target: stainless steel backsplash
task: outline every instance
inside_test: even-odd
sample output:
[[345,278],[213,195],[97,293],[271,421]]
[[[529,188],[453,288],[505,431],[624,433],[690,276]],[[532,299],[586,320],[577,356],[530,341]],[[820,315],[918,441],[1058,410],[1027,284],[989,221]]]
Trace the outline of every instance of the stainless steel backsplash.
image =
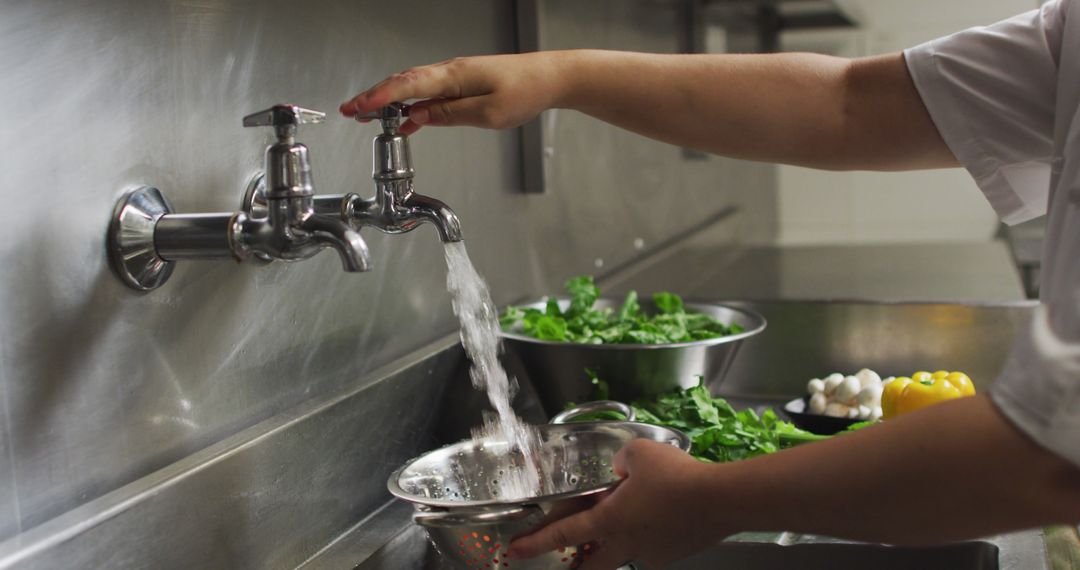
[[[306,400],[363,384],[373,369],[454,329],[440,244],[431,226],[400,237],[365,232],[376,266],[369,274],[345,274],[333,252],[296,264],[180,263],[171,281],[158,291],[138,295],[120,284],[106,266],[104,240],[109,214],[121,190],[148,183],[163,189],[179,212],[235,210],[249,175],[259,168],[269,133],[240,127],[242,115],[285,101],[333,113],[327,124],[303,128],[299,138],[310,146],[317,192],[371,194],[370,143],[376,129],[335,117],[338,103],[393,71],[461,55],[513,50],[513,16],[507,0],[454,2],[333,0],[324,2],[115,0],[85,1],[7,1],[0,9],[0,75],[7,114],[0,135],[4,231],[0,258],[0,540],[17,534]],[[499,303],[552,291],[570,274],[604,271],[727,206],[752,201],[773,188],[772,168],[718,159],[686,161],[679,149],[649,142],[569,112],[558,111],[553,120],[552,180],[546,195],[521,195],[517,133],[425,128],[413,140],[417,190],[447,201],[462,219],[468,249]],[[674,5],[643,0],[635,11],[617,10],[631,2],[551,2],[542,38],[551,47],[578,45],[660,51],[676,49]],[[562,32],[560,22],[587,22],[593,32],[584,38]],[[735,217],[728,240],[741,230]]]

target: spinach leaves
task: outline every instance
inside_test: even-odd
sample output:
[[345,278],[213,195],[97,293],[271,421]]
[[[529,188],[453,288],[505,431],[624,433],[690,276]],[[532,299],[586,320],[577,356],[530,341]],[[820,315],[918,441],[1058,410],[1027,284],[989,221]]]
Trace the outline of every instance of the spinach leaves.
[[708,315],[686,311],[681,298],[676,294],[664,292],[654,294],[652,298],[658,312],[654,315],[645,314],[640,304],[637,293],[631,290],[618,310],[593,308],[601,293],[591,276],[579,276],[569,279],[565,286],[571,297],[570,305],[563,311],[556,300],[549,299],[544,309],[509,307],[499,319],[504,330],[513,330],[520,322],[522,333],[540,340],[597,344],[670,344],[714,338],[742,332],[743,328],[737,324],[726,325]]
[[687,434],[692,442],[691,454],[702,460],[712,462],[729,462],[774,452],[798,444],[827,438],[799,429],[790,423],[780,420],[771,408],[759,415],[753,409],[735,410],[725,399],[712,397],[702,381],[694,388],[664,394],[655,398],[636,401],[633,405],[638,421],[677,429]]
[[[632,405],[636,415],[636,421],[673,428],[683,432],[691,439],[691,454],[698,459],[709,462],[730,462],[770,453],[799,444],[821,440],[829,437],[807,432],[779,419],[773,409],[767,409],[760,415],[752,409],[736,411],[725,399],[712,397],[702,380],[696,387],[663,394],[656,397],[637,400]],[[599,412],[578,418],[576,421],[623,420],[620,414],[612,412]],[[597,389],[605,389],[607,384],[590,372],[589,376]],[[605,394],[597,392],[596,397],[605,398]]]

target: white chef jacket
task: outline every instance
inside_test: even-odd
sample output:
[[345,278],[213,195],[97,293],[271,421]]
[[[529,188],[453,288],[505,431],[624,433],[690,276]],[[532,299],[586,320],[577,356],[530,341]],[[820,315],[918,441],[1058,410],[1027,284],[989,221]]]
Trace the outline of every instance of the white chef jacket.
[[1039,444],[1080,466],[1080,112],[1080,0],[1058,0],[995,25],[967,30],[905,51],[907,65],[921,98],[948,147],[973,177],[1003,221],[1014,224],[1046,214],[1048,218],[1042,265],[1041,302],[1029,327],[1018,337],[1004,370],[990,388],[991,398],[1008,419]]

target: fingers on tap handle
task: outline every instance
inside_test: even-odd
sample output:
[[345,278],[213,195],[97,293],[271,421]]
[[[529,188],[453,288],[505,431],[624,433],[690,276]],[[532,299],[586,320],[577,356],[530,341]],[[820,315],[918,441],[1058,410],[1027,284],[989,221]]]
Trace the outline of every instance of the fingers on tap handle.
[[451,71],[455,68],[450,62],[414,68],[390,77],[341,104],[339,110],[346,118],[373,112],[395,101],[419,100],[411,106],[409,120],[401,126],[400,131],[405,134],[411,134],[424,125],[456,126],[461,125],[494,128],[511,127],[512,118],[504,113],[500,113],[490,86],[468,81],[468,74]]
[[460,91],[444,63],[415,67],[388,77],[342,104],[338,110],[347,117],[375,111],[395,101],[404,101],[449,96]]
[[422,126],[411,120],[407,120],[403,123],[402,123],[398,129],[399,133],[406,136],[410,136],[421,128]]
[[339,106],[339,111],[346,117],[354,117],[359,114],[363,114],[373,112],[385,106],[393,101],[405,100],[411,97],[392,98],[400,89],[395,89],[393,83],[393,76],[362,92]]

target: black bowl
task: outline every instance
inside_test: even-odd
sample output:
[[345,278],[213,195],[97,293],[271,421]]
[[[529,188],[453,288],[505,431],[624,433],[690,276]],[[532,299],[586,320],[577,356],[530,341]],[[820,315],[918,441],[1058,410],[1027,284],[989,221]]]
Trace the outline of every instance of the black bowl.
[[816,414],[807,411],[809,396],[792,400],[784,405],[783,411],[797,427],[819,435],[832,435],[845,430],[852,425],[866,420],[858,419],[841,418]]

